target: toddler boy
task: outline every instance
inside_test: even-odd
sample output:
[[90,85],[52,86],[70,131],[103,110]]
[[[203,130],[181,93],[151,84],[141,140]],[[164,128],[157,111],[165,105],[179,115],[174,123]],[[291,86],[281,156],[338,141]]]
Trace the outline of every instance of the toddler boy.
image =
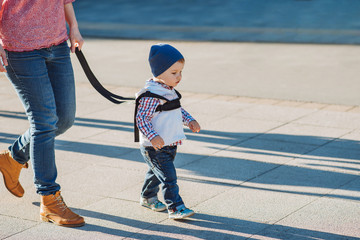
[[[179,194],[179,189],[177,182],[176,170],[174,165],[174,161],[178,145],[181,145],[185,137],[183,125],[187,126],[194,132],[200,132],[200,127],[197,121],[186,111],[181,107],[180,102],[181,94],[174,89],[179,83],[182,77],[182,72],[185,62],[184,58],[180,52],[169,44],[156,44],[151,47],[149,58],[150,67],[154,77],[146,82],[145,86],[141,91],[136,94],[135,129],[135,136],[138,134],[137,127],[140,131],[140,150],[149,168],[146,174],[142,190],[140,204],[155,211],[165,211],[167,206],[170,219],[182,219],[194,215],[194,211],[186,208],[182,199]],[[166,205],[159,201],[157,195],[160,183],[162,186],[162,191]]]

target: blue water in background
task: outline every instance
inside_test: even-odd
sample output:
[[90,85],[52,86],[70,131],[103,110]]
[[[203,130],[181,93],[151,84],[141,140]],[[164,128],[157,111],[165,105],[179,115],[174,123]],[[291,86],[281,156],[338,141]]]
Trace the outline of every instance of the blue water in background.
[[84,36],[135,39],[156,39],[179,40],[259,42],[331,43],[344,44],[360,44],[360,0],[222,0],[147,0],[105,0],[101,1],[89,0],[77,0],[74,4],[81,32]]

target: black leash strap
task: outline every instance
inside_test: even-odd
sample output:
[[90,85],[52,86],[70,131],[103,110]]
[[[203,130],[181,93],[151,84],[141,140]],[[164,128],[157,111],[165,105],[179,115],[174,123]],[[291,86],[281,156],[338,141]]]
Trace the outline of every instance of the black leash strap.
[[82,51],[77,48],[76,48],[75,52],[78,59],[89,81],[94,88],[103,96],[110,101],[116,104],[120,104],[128,100],[136,100],[133,98],[129,98],[120,96],[112,93],[103,87],[99,81],[97,79],[91,70],[88,64]]

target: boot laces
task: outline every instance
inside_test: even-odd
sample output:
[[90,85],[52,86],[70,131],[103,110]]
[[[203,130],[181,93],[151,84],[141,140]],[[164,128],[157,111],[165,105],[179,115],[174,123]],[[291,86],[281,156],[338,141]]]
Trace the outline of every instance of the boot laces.
[[68,208],[63,199],[61,195],[59,195],[59,196],[55,198],[55,199],[57,203],[57,207],[58,205],[61,210],[62,208],[62,211],[64,211]]

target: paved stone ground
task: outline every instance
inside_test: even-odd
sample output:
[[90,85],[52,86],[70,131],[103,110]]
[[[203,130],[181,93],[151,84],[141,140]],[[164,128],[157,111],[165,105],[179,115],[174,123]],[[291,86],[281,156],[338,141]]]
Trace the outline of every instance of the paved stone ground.
[[[325,103],[329,104],[360,105],[360,84],[359,80],[360,72],[360,46],[352,45],[285,44],[201,42],[170,41],[170,43],[180,50],[186,58],[186,65],[183,72],[183,82],[177,87],[183,91],[224,95],[240,96]],[[150,69],[147,59],[151,45],[160,42],[156,40],[119,40],[87,39],[83,51],[88,61],[96,75],[104,84],[125,86],[138,88],[143,86],[144,79],[149,78]],[[76,58],[74,58],[74,65],[78,82],[86,82]]]
[[[26,192],[25,196],[19,199],[12,196],[0,181],[0,239],[307,239],[360,239],[360,164],[360,106],[257,98],[191,91],[183,89],[183,106],[201,123],[202,131],[196,135],[186,130],[188,141],[180,147],[176,162],[181,194],[187,206],[195,210],[197,214],[187,221],[173,221],[168,219],[166,213],[155,213],[139,206],[138,200],[146,168],[138,149],[138,145],[132,142],[133,134],[133,104],[114,105],[101,97],[91,87],[74,62],[77,78],[77,116],[75,126],[56,140],[56,152],[59,175],[58,181],[61,185],[64,199],[71,208],[85,217],[87,224],[79,229],[63,228],[39,221],[39,198],[36,194],[32,181],[33,175],[31,168],[22,171],[21,180]],[[4,149],[20,134],[26,130],[28,125],[21,105],[8,81],[2,76],[0,82],[0,148]],[[116,84],[106,84],[106,87],[119,94],[130,95],[137,91],[139,87],[127,87]],[[102,65],[112,65],[111,70],[119,67],[107,58],[102,58]],[[137,67],[123,71],[144,71]],[[99,41],[96,46],[100,49],[104,42]]]

